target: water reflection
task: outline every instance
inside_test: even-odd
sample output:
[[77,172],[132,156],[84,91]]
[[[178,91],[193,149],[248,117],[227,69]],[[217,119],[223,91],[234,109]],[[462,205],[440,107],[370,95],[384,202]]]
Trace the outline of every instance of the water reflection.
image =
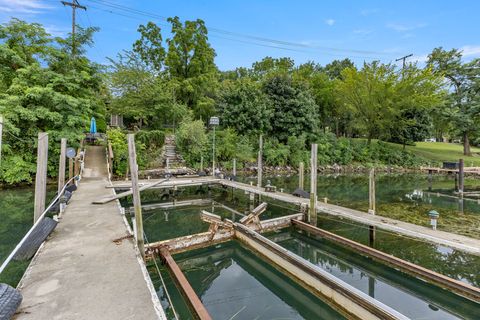
[[[454,319],[459,318],[472,319],[476,318],[479,305],[457,296],[446,291],[391,268],[383,265],[323,239],[309,236],[305,232],[291,231],[285,231],[275,235],[271,238],[285,248],[297,254],[360,290],[413,319]],[[283,234],[283,239],[278,237]],[[291,237],[285,237],[286,233]]]
[[185,275],[211,315],[216,319],[267,319],[343,319],[340,315],[316,297],[298,285],[257,256],[253,254],[234,240],[216,247],[192,252],[174,257]]

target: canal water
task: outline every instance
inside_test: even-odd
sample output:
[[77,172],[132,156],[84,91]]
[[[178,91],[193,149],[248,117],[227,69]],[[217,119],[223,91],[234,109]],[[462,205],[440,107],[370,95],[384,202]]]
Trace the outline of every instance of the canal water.
[[[298,231],[287,230],[268,235],[279,244],[402,313],[414,319],[478,319],[479,305],[360,255],[349,249],[341,247],[323,239],[308,236]],[[236,311],[241,311],[235,319],[254,319],[260,310],[243,309],[242,300],[247,299],[241,293],[228,290],[224,292],[218,288],[232,288],[231,273],[254,276],[245,265],[242,252],[250,252],[234,241],[217,247],[188,252],[174,257],[215,319],[229,319]],[[200,214],[202,209],[236,221],[251,208],[249,197],[243,192],[220,187],[203,188],[199,194],[198,187],[184,189],[174,197],[163,197],[163,203],[173,204],[173,199],[178,203],[187,200],[208,200],[200,205],[184,205],[144,211],[144,226],[147,237],[150,242],[178,237],[208,230],[208,224],[201,221]],[[440,246],[401,236],[377,229],[376,241],[372,246],[387,253],[473,285],[480,286],[480,257]],[[318,218],[319,227],[367,245],[369,232],[368,227],[340,218],[320,214]],[[267,219],[298,212],[298,208],[264,198],[268,205],[267,212],[260,218]],[[180,295],[176,290],[167,272],[161,270],[173,299],[178,313],[188,313],[188,309]],[[297,299],[284,292],[267,287],[269,291],[273,291],[288,305],[277,308],[283,312],[295,307]],[[152,265],[149,270],[157,288],[159,296],[166,307],[171,313],[164,289]],[[144,203],[158,203],[164,192],[155,190],[148,194],[142,195]],[[269,281],[262,280],[266,268],[256,267],[256,279],[263,284]],[[293,319],[310,317],[308,309],[297,314],[293,311]],[[398,194],[402,194],[411,184],[403,187],[397,186]],[[266,319],[275,319],[276,315],[267,314]],[[257,299],[259,303],[263,303],[263,294]],[[260,259],[251,253],[253,262]],[[222,258],[225,251],[229,252],[228,258]],[[289,277],[279,274],[280,279]],[[232,244],[236,249],[230,251]]]
[[405,315],[413,319],[475,319],[478,315],[479,305],[475,303],[432,285],[409,275],[365,257],[325,239],[313,237],[301,231],[287,230],[271,234],[269,238],[283,247],[309,261],[338,278]]
[[[345,318],[324,302],[275,269],[270,264],[236,241],[231,241],[216,246],[192,251],[173,256],[177,263],[210,314],[215,319],[307,319],[343,319]],[[174,304],[176,312],[180,319],[191,319],[191,315],[184,302],[179,301],[180,295],[165,270],[161,271]],[[173,311],[169,305],[167,296],[161,288],[158,293],[161,300],[169,315],[173,317]],[[152,277],[155,283],[159,283],[159,277],[153,273]]]
[[[11,252],[33,224],[34,188],[30,187],[21,187],[13,189],[0,189],[0,265]],[[15,286],[21,278],[30,261],[20,262],[12,261],[0,276],[0,281]],[[47,199],[51,198],[55,195],[54,187],[48,185],[48,189]]]
[[[381,174],[376,175],[376,211],[378,215],[430,227],[430,221],[428,213],[431,209],[439,212],[438,229],[480,239],[480,200],[467,196],[462,200],[457,199],[454,193],[455,181],[453,175],[434,175],[431,183],[429,183],[427,174],[412,173],[406,174]],[[368,201],[369,183],[367,174],[330,174],[328,175],[318,175],[317,195],[320,202],[326,197],[329,203],[368,212]],[[298,175],[290,175],[264,176],[264,185],[268,181],[278,189],[283,188],[285,192],[293,192],[298,186]],[[465,181],[465,191],[480,191],[480,179],[467,177]],[[247,183],[252,182],[256,184],[256,177],[239,176],[239,180]],[[308,191],[310,187],[308,174],[306,178],[304,189]]]

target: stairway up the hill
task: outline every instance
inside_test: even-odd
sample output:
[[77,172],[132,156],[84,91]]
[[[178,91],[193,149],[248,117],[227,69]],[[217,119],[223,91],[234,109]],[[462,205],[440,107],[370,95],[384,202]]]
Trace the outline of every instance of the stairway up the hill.
[[179,167],[183,167],[185,166],[185,162],[181,155],[177,152],[176,146],[175,137],[174,135],[166,135],[165,138],[162,155],[162,164],[165,168],[167,164],[167,158],[168,160],[169,166],[172,168]]

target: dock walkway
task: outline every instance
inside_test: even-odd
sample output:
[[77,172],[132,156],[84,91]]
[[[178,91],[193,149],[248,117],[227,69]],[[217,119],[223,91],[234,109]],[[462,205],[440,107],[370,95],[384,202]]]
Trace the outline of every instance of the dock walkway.
[[117,319],[158,319],[164,312],[153,303],[155,298],[149,289],[145,271],[139,263],[132,240],[112,241],[127,236],[126,228],[116,203],[112,202],[101,206],[92,205],[91,200],[99,196],[112,194],[112,190],[104,188],[108,181],[104,147],[88,147],[83,178],[72,198],[55,231],[41,248],[27,270],[19,286],[24,299],[14,319]]

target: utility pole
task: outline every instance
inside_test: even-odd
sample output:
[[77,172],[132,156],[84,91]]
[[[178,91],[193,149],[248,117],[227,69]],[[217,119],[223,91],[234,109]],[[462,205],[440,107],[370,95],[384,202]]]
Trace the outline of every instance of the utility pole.
[[87,9],[86,7],[79,4],[77,0],[73,0],[72,2],[61,1],[61,2],[64,6],[68,6],[72,7],[72,56],[75,56],[75,36],[76,18],[76,9],[82,9],[86,11]]
[[395,60],[395,61],[399,62],[398,61],[402,60],[402,69],[405,69],[406,65],[406,59],[413,56],[413,54],[409,54]]

